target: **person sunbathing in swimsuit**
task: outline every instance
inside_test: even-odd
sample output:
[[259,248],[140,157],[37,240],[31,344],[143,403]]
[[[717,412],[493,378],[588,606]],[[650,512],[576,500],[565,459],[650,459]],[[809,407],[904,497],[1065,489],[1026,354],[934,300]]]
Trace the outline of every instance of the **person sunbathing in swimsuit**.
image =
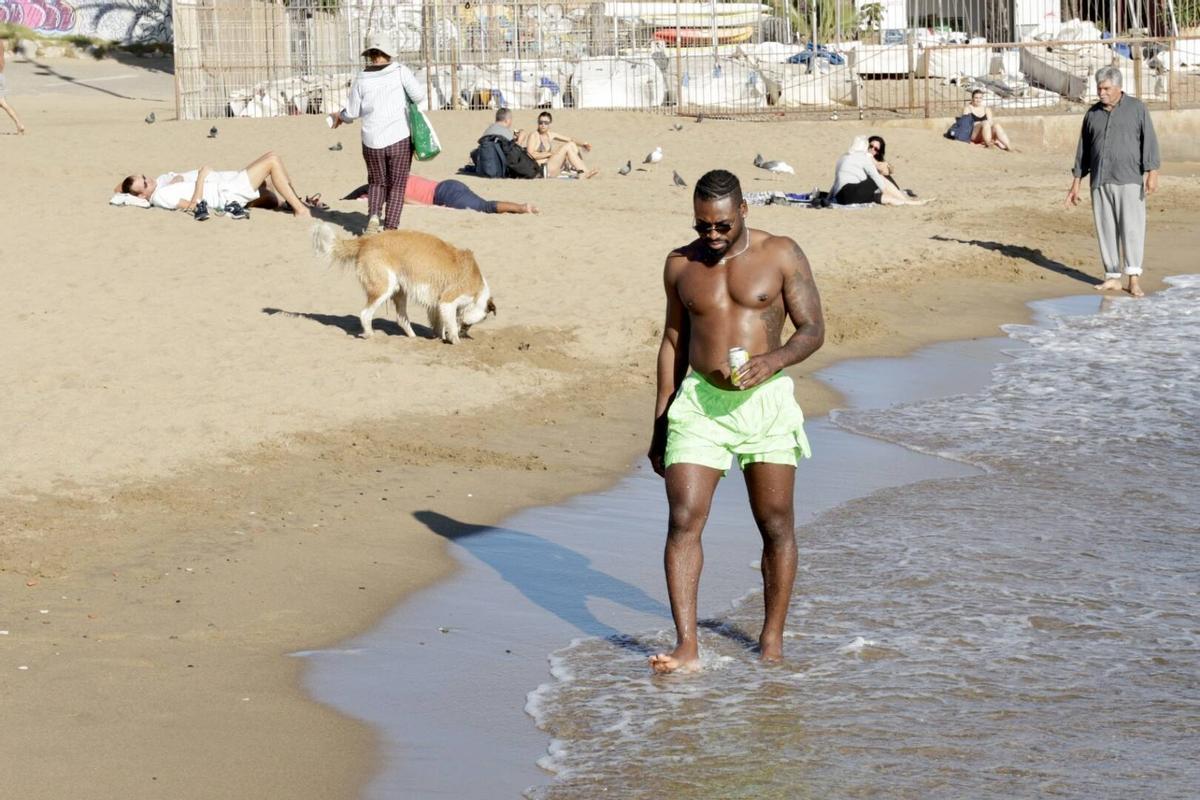
[[565,169],[582,174],[583,178],[590,178],[598,174],[599,169],[588,169],[579,151],[590,151],[591,147],[590,143],[578,141],[568,136],[551,131],[552,115],[544,110],[538,117],[536,131],[523,132],[517,141],[537,163],[546,177],[558,177]]

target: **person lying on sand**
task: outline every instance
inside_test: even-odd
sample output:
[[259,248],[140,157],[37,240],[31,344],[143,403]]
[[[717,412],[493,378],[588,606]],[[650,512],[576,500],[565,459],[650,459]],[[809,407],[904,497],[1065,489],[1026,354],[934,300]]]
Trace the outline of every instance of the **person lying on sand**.
[[[311,218],[308,205],[319,205],[319,196],[311,196],[307,204],[296,195],[281,158],[273,152],[267,152],[241,170],[233,171],[215,171],[206,166],[184,173],[169,172],[152,179],[143,174],[131,174],[123,179],[115,191],[142,198],[154,206],[170,210],[196,211],[199,206],[222,209],[234,203],[247,207],[277,208],[284,207],[300,218]],[[267,187],[268,178],[275,191]],[[284,204],[280,203],[276,193],[283,198]]]
[[[470,210],[486,213],[510,213],[514,214],[539,213],[539,209],[531,203],[520,203],[508,201],[488,201],[476,194],[465,184],[460,181],[452,179],[436,181],[411,174],[405,188],[405,202],[423,205],[431,205],[460,210]],[[366,198],[368,186],[364,185],[348,194],[344,199],[352,200]]]

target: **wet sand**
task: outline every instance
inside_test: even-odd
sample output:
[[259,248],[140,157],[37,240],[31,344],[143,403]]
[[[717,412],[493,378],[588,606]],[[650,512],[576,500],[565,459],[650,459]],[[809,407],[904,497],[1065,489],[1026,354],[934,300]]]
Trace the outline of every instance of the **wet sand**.
[[[5,74],[28,135],[3,137],[0,333],[5,341],[6,398],[0,416],[0,689],[7,699],[0,743],[8,792],[24,797],[356,797],[384,758],[374,730],[310,700],[300,684],[305,663],[286,654],[333,645],[370,628],[403,597],[455,570],[442,537],[413,513],[426,510],[474,525],[494,524],[518,511],[613,484],[643,448],[653,393],[651,369],[661,324],[660,269],[667,248],[686,240],[690,203],[669,182],[671,168],[690,180],[719,164],[740,170],[749,190],[824,187],[836,156],[859,130],[857,123],[734,124],[711,121],[675,134],[664,116],[561,112],[556,128],[585,132],[605,173],[591,182],[472,184],[487,196],[538,203],[543,215],[501,218],[424,208],[405,210],[404,225],[437,232],[477,253],[501,311],[458,347],[406,340],[384,321],[370,343],[354,338],[361,295],[352,278],[322,269],[310,255],[307,227],[282,214],[255,212],[247,223],[216,219],[201,225],[182,215],[105,204],[122,174],[198,167],[238,168],[270,148],[282,154],[301,193],[323,192],[334,223],[362,225],[364,209],[335,199],[363,181],[355,130],[333,135],[318,118],[220,121],[220,137],[208,140],[209,121],[173,122],[171,76],[157,63],[59,61],[37,66],[11,59]],[[924,126],[889,124],[887,134],[904,185],[944,199],[930,208],[849,212],[753,209],[752,224],[797,238],[810,254],[828,311],[829,343],[797,376],[847,358],[908,352],[926,342],[992,334],[999,323],[1021,319],[1026,299],[1075,293],[1096,275],[1090,214],[1061,212],[1068,155],[1035,142],[1015,157],[933,140]],[[1194,263],[1195,179],[1169,173],[1152,208],[1148,249],[1160,264]],[[486,114],[434,114],[447,153],[418,172],[437,179],[451,176],[486,123]],[[613,170],[659,143],[668,151],[667,171],[618,177]],[[748,162],[758,150],[798,166],[794,183],[756,174]],[[802,379],[801,398],[811,417],[837,402],[837,392]],[[1147,289],[1162,277],[1152,265]]]

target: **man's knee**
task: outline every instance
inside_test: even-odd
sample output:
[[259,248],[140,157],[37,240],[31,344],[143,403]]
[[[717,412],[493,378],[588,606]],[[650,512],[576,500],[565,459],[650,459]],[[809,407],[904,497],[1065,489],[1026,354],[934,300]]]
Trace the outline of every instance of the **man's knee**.
[[755,522],[764,540],[776,543],[783,543],[794,542],[794,514],[791,509],[782,506],[758,510],[755,514]]
[[683,540],[694,538],[699,538],[707,518],[707,512],[690,506],[679,505],[671,508],[669,515],[668,534],[672,539]]

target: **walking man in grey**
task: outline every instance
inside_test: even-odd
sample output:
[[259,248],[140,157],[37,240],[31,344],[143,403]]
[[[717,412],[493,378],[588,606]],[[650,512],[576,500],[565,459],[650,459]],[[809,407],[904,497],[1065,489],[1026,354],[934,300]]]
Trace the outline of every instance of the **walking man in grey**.
[[1073,169],[1073,181],[1067,196],[1068,208],[1078,205],[1082,178],[1089,175],[1094,219],[1106,279],[1094,288],[1101,291],[1121,290],[1121,274],[1129,276],[1125,291],[1136,297],[1144,295],[1137,278],[1142,274],[1146,218],[1145,197],[1157,190],[1160,162],[1159,147],[1149,112],[1141,101],[1123,93],[1121,71],[1111,66],[1099,69],[1095,76],[1099,101],[1085,113]]

